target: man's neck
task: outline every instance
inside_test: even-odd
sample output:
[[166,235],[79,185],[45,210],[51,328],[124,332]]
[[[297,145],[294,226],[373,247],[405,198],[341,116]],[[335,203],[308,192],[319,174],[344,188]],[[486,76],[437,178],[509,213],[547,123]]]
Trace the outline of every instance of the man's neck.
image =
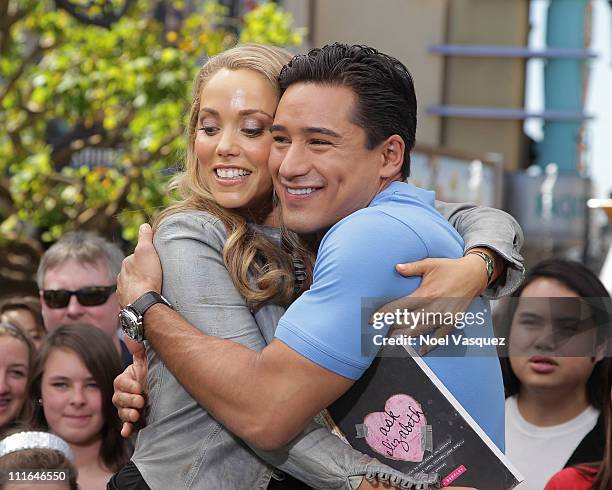
[[401,174],[396,174],[395,176],[388,178],[385,179],[381,179],[381,182],[378,191],[376,195],[383,191],[387,188],[394,182],[400,182],[405,181],[405,180]]
[[[379,187],[377,191],[370,200],[362,209],[369,206],[376,196],[387,188],[394,182],[399,182],[403,181],[403,177],[400,173],[392,178],[386,179],[382,179]],[[333,225],[331,226],[319,231],[314,234],[315,238],[312,244],[315,247],[312,249],[315,254],[318,249],[319,245],[325,235]]]

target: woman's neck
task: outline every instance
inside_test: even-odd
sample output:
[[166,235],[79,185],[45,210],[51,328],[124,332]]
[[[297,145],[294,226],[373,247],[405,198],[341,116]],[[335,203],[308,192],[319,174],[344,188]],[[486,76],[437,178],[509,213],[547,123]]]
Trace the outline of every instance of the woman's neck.
[[582,413],[589,405],[586,393],[586,388],[564,391],[527,388],[522,386],[520,392],[517,397],[517,405],[520,413],[527,422],[540,427],[548,427],[562,424],[571,420]]
[[76,468],[97,467],[101,467],[100,458],[100,454],[102,439],[99,437],[90,442],[79,444],[69,444],[74,455],[75,460],[74,460]]

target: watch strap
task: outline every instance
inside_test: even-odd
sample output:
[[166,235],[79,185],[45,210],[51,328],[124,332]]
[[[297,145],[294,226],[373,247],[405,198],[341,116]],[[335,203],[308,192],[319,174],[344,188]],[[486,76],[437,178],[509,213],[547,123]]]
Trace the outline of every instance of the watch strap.
[[149,291],[141,296],[129,306],[139,317],[143,317],[146,311],[153,305],[158,303],[162,303],[172,308],[171,304],[160,294],[153,291]]
[[484,260],[486,266],[487,276],[487,287],[491,285],[492,279],[494,272],[494,262],[492,258],[487,254],[481,251],[477,250],[469,250],[466,255],[476,255],[480,257]]

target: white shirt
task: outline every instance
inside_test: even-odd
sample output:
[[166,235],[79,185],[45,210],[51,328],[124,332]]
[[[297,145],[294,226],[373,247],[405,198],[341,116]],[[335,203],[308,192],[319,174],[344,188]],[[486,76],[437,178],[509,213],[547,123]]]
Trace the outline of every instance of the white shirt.
[[524,476],[525,481],[516,487],[517,490],[542,490],[547,482],[557,471],[561,470],[583,438],[593,429],[599,416],[599,411],[590,405],[583,412],[571,420],[559,425],[544,427],[539,427],[528,422],[523,418],[518,409],[516,395],[506,399],[505,415],[506,456]]

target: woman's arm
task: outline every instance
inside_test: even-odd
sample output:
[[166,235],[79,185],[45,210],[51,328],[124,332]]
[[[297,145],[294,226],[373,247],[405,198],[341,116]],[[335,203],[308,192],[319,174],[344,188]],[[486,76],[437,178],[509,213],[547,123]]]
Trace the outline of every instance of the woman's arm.
[[[516,289],[522,280],[524,272],[523,259],[520,252],[524,240],[522,230],[514,218],[508,214],[498,209],[466,203],[447,203],[436,200],[436,208],[462,236],[465,245],[464,249],[465,253],[478,248],[488,249],[494,259],[498,257],[503,265],[503,271],[497,271],[499,277],[494,282],[481,292],[486,297],[493,299],[509,294]],[[437,265],[431,261],[437,259],[430,259],[430,266]],[[464,275],[463,280],[470,276]]]
[[[267,462],[303,481],[314,488],[321,489],[345,489],[388,488],[390,487],[376,486],[376,482],[389,482],[393,488],[411,488],[417,482],[410,477],[352,448],[330,432],[328,428],[313,420],[306,428],[299,437],[283,448],[272,451],[264,451],[252,446],[253,451]],[[429,483],[435,484],[436,476],[432,474]],[[375,486],[370,486],[369,482],[374,482]]]
[[[231,281],[230,275],[224,265],[222,253],[224,237],[218,235],[218,227],[205,215],[193,213],[169,218],[156,234],[155,241],[164,274],[163,293],[183,316],[197,328],[208,335],[221,336],[260,352],[266,342],[258,324]],[[313,422],[288,446],[272,451],[254,451],[264,460],[315,488],[336,489],[355,489],[362,483],[364,476],[368,475],[375,480],[379,475],[390,475],[398,482],[405,480],[402,474],[351,448],[322,426]],[[119,400],[123,383],[130,384],[131,398],[135,405],[131,407],[133,423],[143,404],[142,385],[133,371],[127,370],[116,381],[115,402],[124,409]],[[194,380],[189,383],[167,365],[171,372],[186,389]],[[186,350],[182,354],[182,362],[188,363],[193,360],[192,351]],[[240,389],[240,383],[236,383],[236,389]]]

